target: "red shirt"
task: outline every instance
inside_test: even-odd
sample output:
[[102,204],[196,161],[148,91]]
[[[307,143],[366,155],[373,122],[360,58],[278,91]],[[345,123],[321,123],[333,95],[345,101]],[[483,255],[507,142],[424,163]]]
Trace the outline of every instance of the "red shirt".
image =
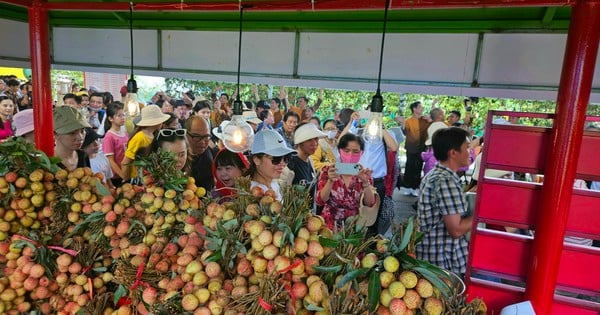
[[[330,196],[327,202],[323,201],[320,196],[320,192],[329,179],[328,174],[328,170],[330,166],[325,166],[322,171],[318,181],[316,201],[318,205],[324,206],[322,213],[325,222],[330,229],[334,230],[335,223],[337,222],[338,226],[348,217],[358,215],[359,211],[359,205],[360,199],[363,189],[362,183],[357,176],[353,176],[351,181],[347,187],[341,176],[334,182],[331,191]],[[369,179],[371,186],[373,183],[372,179]]]

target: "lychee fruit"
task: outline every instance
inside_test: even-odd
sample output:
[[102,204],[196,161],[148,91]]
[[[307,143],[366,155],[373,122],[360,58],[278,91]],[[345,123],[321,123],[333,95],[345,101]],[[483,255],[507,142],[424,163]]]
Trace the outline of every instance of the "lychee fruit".
[[410,271],[403,271],[399,277],[399,279],[402,283],[407,289],[411,289],[415,287],[417,283],[418,279],[416,274],[414,272]]
[[414,290],[407,290],[403,298],[404,301],[408,309],[416,309],[420,307],[421,303],[421,298],[418,293]]
[[424,304],[424,308],[428,315],[438,315],[442,314],[443,310],[443,306],[442,302],[438,299],[433,297],[430,297],[425,300]]
[[433,287],[431,283],[426,279],[422,278],[420,278],[417,283],[416,287],[415,288],[416,290],[422,298],[427,298],[432,296],[433,294]]

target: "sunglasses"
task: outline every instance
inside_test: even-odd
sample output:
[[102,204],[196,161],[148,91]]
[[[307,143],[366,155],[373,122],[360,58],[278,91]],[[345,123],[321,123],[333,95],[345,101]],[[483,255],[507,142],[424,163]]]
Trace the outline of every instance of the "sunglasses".
[[273,165],[277,165],[281,163],[282,161],[286,164],[288,164],[291,158],[291,155],[289,154],[287,155],[275,157],[266,155],[264,156],[270,159]]
[[159,131],[159,135],[163,137],[167,137],[176,136],[182,137],[186,136],[187,132],[187,130],[185,129],[162,129],[160,130]]

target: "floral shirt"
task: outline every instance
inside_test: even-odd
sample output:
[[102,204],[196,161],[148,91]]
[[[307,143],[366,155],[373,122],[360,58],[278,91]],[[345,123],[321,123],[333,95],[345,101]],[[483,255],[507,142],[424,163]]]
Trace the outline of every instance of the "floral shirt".
[[[362,183],[357,176],[353,176],[351,181],[347,187],[341,176],[335,181],[334,180],[329,199],[325,203],[320,196],[320,192],[327,182],[329,178],[328,175],[328,170],[330,166],[324,166],[318,181],[318,187],[316,199],[316,203],[321,206],[324,206],[322,213],[325,222],[330,229],[334,230],[336,223],[339,225],[348,217],[358,215],[359,211],[359,205],[360,199],[363,189]],[[370,178],[370,184],[373,185],[373,180]]]

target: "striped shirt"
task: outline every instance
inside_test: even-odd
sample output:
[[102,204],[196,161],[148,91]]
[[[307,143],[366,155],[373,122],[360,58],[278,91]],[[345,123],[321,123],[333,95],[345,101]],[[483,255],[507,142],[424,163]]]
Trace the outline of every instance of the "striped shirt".
[[423,178],[421,185],[421,193],[419,197],[417,213],[421,230],[424,234],[422,241],[416,245],[416,253],[417,257],[440,267],[458,274],[465,274],[468,252],[468,242],[466,234],[457,239],[453,239],[446,228],[443,219],[445,215],[459,214],[464,215],[467,211],[467,204],[460,179],[455,172],[438,163],[435,168]]

